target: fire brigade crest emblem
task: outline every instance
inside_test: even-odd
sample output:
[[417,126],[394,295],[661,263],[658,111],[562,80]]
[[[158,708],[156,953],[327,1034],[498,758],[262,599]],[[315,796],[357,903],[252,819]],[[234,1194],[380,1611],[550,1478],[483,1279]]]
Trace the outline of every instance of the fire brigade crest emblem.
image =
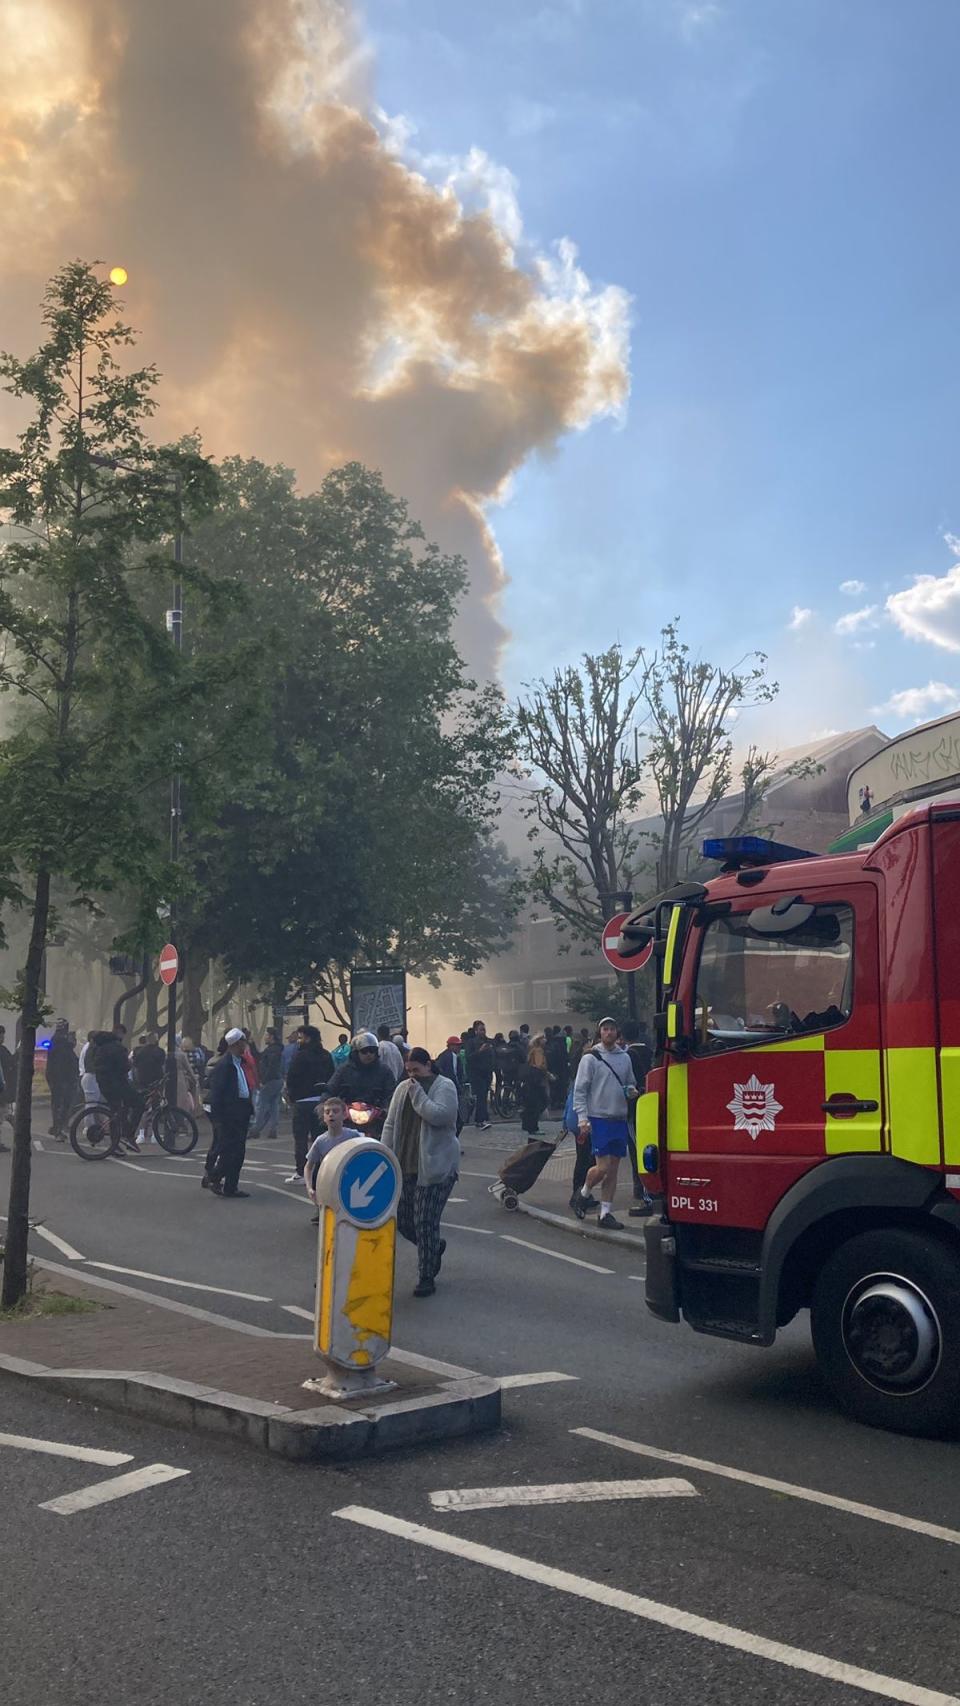
[[762,1084],[754,1073],[745,1084],[734,1084],[734,1097],[727,1105],[728,1111],[734,1115],[734,1131],[747,1131],[755,1142],[761,1131],[775,1132],[776,1116],[784,1110],[775,1097],[773,1084]]

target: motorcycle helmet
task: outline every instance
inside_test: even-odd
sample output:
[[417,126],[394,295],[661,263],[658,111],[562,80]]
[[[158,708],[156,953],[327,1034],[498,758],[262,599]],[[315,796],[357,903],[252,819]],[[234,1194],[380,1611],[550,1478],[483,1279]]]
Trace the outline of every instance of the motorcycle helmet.
[[357,1033],[351,1040],[350,1048],[355,1052],[365,1049],[379,1050],[378,1038],[371,1031],[366,1030]]

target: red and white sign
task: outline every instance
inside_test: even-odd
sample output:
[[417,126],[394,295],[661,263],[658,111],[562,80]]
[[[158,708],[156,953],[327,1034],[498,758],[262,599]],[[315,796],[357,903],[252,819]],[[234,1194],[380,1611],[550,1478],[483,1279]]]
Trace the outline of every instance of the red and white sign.
[[179,969],[179,957],[176,947],[168,942],[161,951],[158,964],[159,976],[163,984],[169,986],[176,981]]
[[603,929],[601,940],[601,950],[608,963],[618,971],[634,971],[642,969],[647,963],[653,951],[653,941],[635,955],[626,956],[619,952],[618,945],[622,927],[626,920],[633,915],[629,912],[622,912],[609,919]]

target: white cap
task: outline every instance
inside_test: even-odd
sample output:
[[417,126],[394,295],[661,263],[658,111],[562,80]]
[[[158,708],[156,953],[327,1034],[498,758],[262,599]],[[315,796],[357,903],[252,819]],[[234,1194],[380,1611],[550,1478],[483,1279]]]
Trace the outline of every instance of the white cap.
[[225,1033],[225,1040],[227,1044],[230,1044],[246,1040],[244,1031],[237,1027],[233,1027]]

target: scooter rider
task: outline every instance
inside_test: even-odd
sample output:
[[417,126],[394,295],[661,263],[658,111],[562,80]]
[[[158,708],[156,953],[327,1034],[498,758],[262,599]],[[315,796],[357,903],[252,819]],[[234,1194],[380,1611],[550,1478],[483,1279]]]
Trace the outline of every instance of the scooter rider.
[[[377,1037],[370,1031],[363,1031],[351,1038],[350,1058],[337,1069],[327,1087],[328,1094],[340,1096],[349,1110],[350,1104],[362,1103],[386,1111],[389,1106],[395,1087],[392,1073],[380,1058]],[[349,1112],[347,1123],[356,1123],[350,1120]]]

